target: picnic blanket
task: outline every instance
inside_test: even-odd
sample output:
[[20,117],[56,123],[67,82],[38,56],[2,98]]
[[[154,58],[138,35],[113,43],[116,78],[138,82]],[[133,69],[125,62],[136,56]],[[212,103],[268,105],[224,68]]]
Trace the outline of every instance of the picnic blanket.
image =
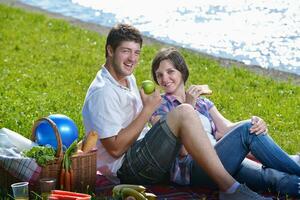
[[[153,193],[158,196],[158,200],[190,200],[194,199],[201,200],[219,200],[218,196],[219,192],[215,190],[213,190],[206,188],[186,186],[172,185],[153,185],[149,186],[144,186],[148,189],[145,191]],[[97,173],[96,185],[95,194],[97,198],[104,199],[111,199],[112,189],[116,185],[99,173]],[[296,199],[284,197],[285,196],[279,196],[275,194],[269,193],[262,193],[266,197],[271,197],[275,200],[296,200]]]
[[[158,196],[158,199],[170,200],[197,199],[203,199],[218,200],[218,191],[215,191],[207,189],[196,187],[185,187],[173,185],[153,185],[149,186],[144,186],[148,189],[145,191],[153,193]],[[112,194],[112,190],[115,185],[114,183],[113,183],[102,175],[98,173],[97,175],[96,184],[95,195],[96,193],[97,198],[110,199],[110,198]]]

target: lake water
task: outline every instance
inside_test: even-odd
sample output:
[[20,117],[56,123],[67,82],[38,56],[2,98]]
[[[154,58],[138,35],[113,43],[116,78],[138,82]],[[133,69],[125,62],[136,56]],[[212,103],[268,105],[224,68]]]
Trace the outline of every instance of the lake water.
[[258,65],[264,68],[271,68],[300,75],[300,0],[255,0],[251,1],[243,0],[222,0],[214,1],[192,0],[163,0],[159,1],[137,0],[128,0],[124,1],[118,0],[21,0],[21,2],[42,8],[49,11],[59,13],[85,21],[95,23],[107,27],[111,27],[117,23],[121,22],[133,24],[136,27],[146,36],[151,37],[164,42],[206,53],[215,56],[233,59],[244,62],[246,64]]

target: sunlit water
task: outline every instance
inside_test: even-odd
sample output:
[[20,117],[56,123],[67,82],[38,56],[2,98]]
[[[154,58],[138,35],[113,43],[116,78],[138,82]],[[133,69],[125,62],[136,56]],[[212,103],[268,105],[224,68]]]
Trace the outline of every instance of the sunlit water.
[[123,22],[132,24],[140,30],[145,35],[164,42],[177,45],[216,56],[233,59],[244,62],[246,64],[258,65],[264,68],[271,68],[289,72],[300,75],[300,0],[267,0],[263,1],[231,0],[206,1],[198,0],[163,0],[159,1],[137,0],[71,0],[21,0],[22,2],[48,10],[104,26],[110,27],[119,22]]

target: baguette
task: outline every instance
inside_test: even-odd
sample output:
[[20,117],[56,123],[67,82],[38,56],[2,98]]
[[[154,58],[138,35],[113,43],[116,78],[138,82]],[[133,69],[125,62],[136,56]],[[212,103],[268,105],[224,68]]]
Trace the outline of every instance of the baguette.
[[86,138],[83,142],[82,152],[83,151],[85,153],[90,151],[94,148],[96,147],[97,139],[98,141],[98,136],[97,132],[93,131],[92,131],[90,132],[89,132]]
[[77,150],[82,150],[83,145],[83,141],[81,139],[77,144]]

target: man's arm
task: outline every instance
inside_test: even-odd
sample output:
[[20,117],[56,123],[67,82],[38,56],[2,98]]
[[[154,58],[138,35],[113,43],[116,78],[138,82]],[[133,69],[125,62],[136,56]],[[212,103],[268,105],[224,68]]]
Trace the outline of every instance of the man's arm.
[[116,136],[111,137],[103,139],[101,139],[101,141],[103,145],[110,155],[116,158],[117,158],[123,155],[134,142],[136,141],[144,127],[157,107],[159,106],[161,102],[161,98],[159,92],[159,90],[157,90],[153,93],[150,95],[146,95],[142,89],[141,92],[141,96],[143,104],[143,108],[139,114],[127,127],[120,130]]

